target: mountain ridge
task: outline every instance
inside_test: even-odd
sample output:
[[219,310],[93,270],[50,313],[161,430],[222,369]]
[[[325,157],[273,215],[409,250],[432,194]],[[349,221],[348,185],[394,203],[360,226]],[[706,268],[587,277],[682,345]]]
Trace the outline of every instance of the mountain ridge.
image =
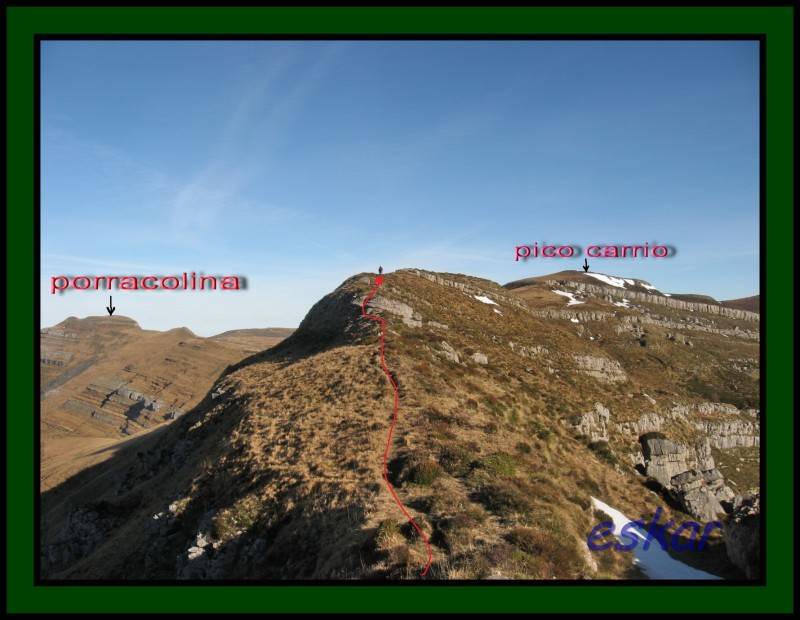
[[759,321],[758,313],[737,307],[725,305],[708,296],[698,295],[662,293],[646,281],[590,272],[586,273],[575,271],[563,271],[553,274],[514,281],[503,286],[531,300],[540,297],[542,288],[557,286],[566,287],[579,291],[601,293],[609,302],[613,298],[631,301],[642,301],[666,306],[678,309],[708,313],[739,319]]
[[511,281],[502,286],[511,290],[517,289],[546,282],[558,281],[563,282],[577,282],[596,286],[609,285],[610,281],[616,284],[610,284],[610,288],[620,288],[624,290],[672,298],[678,300],[698,304],[698,306],[718,306],[742,310],[757,314],[759,307],[759,295],[732,300],[720,301],[711,296],[697,293],[664,293],[647,281],[635,278],[630,278],[597,272],[587,272],[575,270],[563,270],[563,271]]
[[[389,465],[391,482],[435,546],[431,578],[621,579],[637,572],[626,554],[592,555],[584,540],[595,519],[590,497],[598,497],[628,514],[649,515],[660,505],[677,519],[717,514],[732,497],[730,485],[746,483],[739,458],[754,459],[758,435],[758,334],[747,320],[711,313],[702,314],[641,299],[623,303],[594,284],[574,289],[570,296],[555,294],[548,280],[516,292],[479,278],[406,269],[389,273],[368,311],[387,319],[386,362],[400,390],[400,416]],[[279,344],[227,368],[198,405],[175,421],[104,464],[79,474],[43,497],[44,514],[49,515],[42,548],[44,573],[62,578],[132,577],[194,579],[418,578],[425,551],[384,490],[380,457],[385,445],[391,398],[378,358],[376,327],[360,318],[361,304],[375,277],[358,273],[314,305],[294,333]],[[736,576],[720,536],[695,561],[717,574]],[[708,481],[667,477],[659,453],[669,451],[671,477],[698,469]]]
[[760,295],[756,295],[752,296],[722,301],[721,304],[727,307],[750,311],[756,313],[760,313]]
[[122,438],[149,431],[178,417],[197,404],[225,368],[255,351],[274,345],[280,338],[248,335],[240,338],[203,339],[184,327],[165,331],[143,330],[134,319],[120,315],[113,316],[70,317],[56,325],[40,331],[40,395],[42,447],[42,482],[45,488],[57,483],[76,469],[96,460],[98,449],[112,446]]

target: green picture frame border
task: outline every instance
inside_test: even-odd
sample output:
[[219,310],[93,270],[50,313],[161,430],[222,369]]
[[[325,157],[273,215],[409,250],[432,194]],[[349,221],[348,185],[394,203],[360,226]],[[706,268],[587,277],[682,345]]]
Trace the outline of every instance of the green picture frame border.
[[[7,49],[7,303],[7,391],[7,505],[7,612],[420,612],[726,612],[788,612],[793,610],[794,547],[793,350],[793,92],[794,8],[790,6],[566,7],[356,7],[334,8],[304,7],[59,7],[15,5],[6,7]],[[769,490],[766,514],[766,585],[593,585],[412,585],[262,585],[205,587],[193,585],[34,585],[34,491],[38,474],[34,450],[35,369],[38,334],[35,305],[40,276],[34,254],[38,244],[38,217],[34,210],[38,189],[34,187],[35,43],[36,35],[161,35],[166,34],[199,35],[335,35],[339,34],[410,35],[643,35],[764,35],[766,44],[765,148],[764,213],[762,236],[762,279],[768,292],[762,326],[765,359],[764,428],[766,451],[764,488]]]

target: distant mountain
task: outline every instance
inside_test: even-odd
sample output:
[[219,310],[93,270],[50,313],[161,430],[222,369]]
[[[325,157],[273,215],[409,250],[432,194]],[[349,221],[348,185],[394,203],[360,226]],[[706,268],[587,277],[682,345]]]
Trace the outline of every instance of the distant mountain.
[[[43,576],[67,579],[421,579],[427,547],[395,503],[384,477],[430,540],[433,564],[425,579],[625,579],[646,576],[647,564],[633,565],[634,553],[590,553],[586,540],[594,525],[607,518],[593,498],[635,519],[662,509],[664,522],[723,518],[735,495],[759,484],[759,316],[742,310],[671,299],[645,281],[605,274],[561,273],[502,286],[471,276],[406,269],[390,273],[376,292],[374,274],[355,274],[315,304],[294,333],[276,346],[231,366],[209,389],[207,396],[173,423],[119,448],[114,456],[43,495]],[[743,577],[727,558],[723,534],[715,531],[703,552],[690,553],[692,565],[725,577]],[[385,358],[392,383],[383,372],[378,322],[362,318],[362,307],[386,321]],[[392,385],[398,385],[399,413],[383,467],[394,403]],[[726,543],[732,548],[743,540],[732,536]],[[220,344],[212,338],[193,345]]]
[[129,317],[116,315],[81,318],[71,317],[53,327],[41,329],[40,336],[41,422],[43,458],[42,479],[45,486],[55,483],[63,474],[81,466],[74,458],[85,448],[90,452],[174,420],[199,403],[220,374],[228,367],[256,351],[262,350],[281,341],[272,331],[269,336],[200,338],[185,327],[162,332],[141,329],[137,322]]
[[567,270],[547,275],[528,278],[507,283],[504,287],[511,290],[541,283],[547,281],[561,280],[596,285],[605,285],[619,289],[664,295],[648,282],[643,280],[610,275],[592,271]]
[[754,295],[754,296],[730,300],[722,301],[721,304],[727,307],[740,309],[758,313],[760,312],[760,295]]
[[[569,270],[546,275],[519,280],[508,283],[504,287],[526,298],[529,303],[535,304],[548,303],[554,299],[554,287],[564,287],[586,293],[597,293],[587,295],[588,307],[601,306],[610,304],[620,307],[635,301],[651,303],[681,310],[708,312],[734,318],[744,318],[756,311],[758,297],[728,302],[720,302],[708,295],[698,294],[664,293],[648,282],[643,280],[599,273]],[[583,303],[572,298],[571,304]]]
[[294,330],[293,328],[255,328],[253,329],[247,329],[231,330],[211,337],[213,340],[226,342],[238,346],[249,353],[253,353],[264,350],[279,343],[279,342],[292,334]]
[[560,271],[543,276],[538,276],[531,278],[525,278],[521,280],[516,280],[505,285],[506,289],[513,289],[550,280],[568,280],[574,282],[583,282],[589,284],[604,284],[618,288],[633,290],[656,291],[658,290],[647,281],[634,278],[627,278],[620,276],[614,276],[593,271],[586,271],[569,269],[564,271]]

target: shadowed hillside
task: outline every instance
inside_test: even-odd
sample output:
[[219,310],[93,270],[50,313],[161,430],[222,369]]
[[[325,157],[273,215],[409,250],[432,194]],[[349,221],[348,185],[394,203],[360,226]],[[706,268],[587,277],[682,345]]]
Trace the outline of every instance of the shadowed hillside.
[[141,329],[134,320],[123,316],[106,316],[81,319],[71,317],[53,327],[41,329],[41,377],[42,483],[46,489],[93,460],[98,450],[105,457],[120,440],[174,420],[196,405],[224,370],[247,355],[274,345],[287,335],[285,330],[242,330],[246,333],[230,332],[208,339],[197,336],[184,327],[162,332]]

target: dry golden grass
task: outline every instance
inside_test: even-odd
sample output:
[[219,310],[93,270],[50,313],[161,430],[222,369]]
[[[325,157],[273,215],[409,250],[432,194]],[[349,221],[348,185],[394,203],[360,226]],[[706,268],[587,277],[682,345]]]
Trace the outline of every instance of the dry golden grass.
[[[41,339],[43,361],[40,366],[42,388],[41,461],[41,483],[44,490],[51,488],[76,473],[113,455],[127,440],[127,436],[149,431],[170,421],[164,416],[172,407],[185,412],[197,405],[225,369],[255,351],[268,348],[279,342],[285,333],[272,330],[241,330],[210,338],[197,337],[185,328],[161,332],[140,329],[136,323],[125,316],[70,318],[57,326],[43,331]],[[162,408],[154,413],[143,409],[136,418],[127,414],[134,401],[120,403],[107,395],[117,386],[121,386],[162,402]],[[56,367],[46,362],[50,357],[68,360],[65,366]]]
[[[429,578],[581,579],[635,577],[629,556],[587,556],[585,539],[595,521],[589,497],[596,496],[637,519],[663,502],[645,487],[623,455],[628,446],[620,440],[591,446],[571,431],[566,422],[602,401],[618,422],[631,421],[652,408],[643,391],[663,399],[693,399],[678,368],[653,376],[654,361],[609,325],[537,318],[509,301],[514,294],[486,281],[449,275],[496,298],[501,316],[467,292],[403,272],[388,275],[381,293],[413,307],[423,325],[409,326],[395,314],[383,313],[389,324],[385,358],[400,388],[400,409],[391,449],[390,476],[402,501],[433,542],[433,564]],[[187,541],[203,527],[228,555],[218,552],[225,577],[253,579],[318,578],[417,579],[426,557],[425,548],[386,490],[382,477],[383,455],[392,409],[392,394],[379,363],[376,328],[362,325],[357,304],[371,285],[367,277],[350,279],[304,328],[277,348],[246,361],[223,378],[224,399],[204,403],[152,441],[142,464],[123,454],[102,469],[107,481],[116,475],[127,480],[125,488],[94,482],[93,496],[137,497],[136,508],[103,545],[56,573],[62,577],[113,576],[173,578],[176,565],[146,562],[141,525],[178,497],[183,502],[173,542],[154,539],[167,557],[185,554]],[[604,384],[575,370],[573,354],[603,355],[620,362],[629,379],[621,385]],[[672,355],[659,348],[656,353],[676,364],[719,354],[717,349],[689,352],[687,347]],[[176,464],[173,455],[180,441],[192,443],[185,460]],[[459,353],[459,364],[445,359],[441,353],[443,340]],[[84,497],[66,485],[59,495],[78,502]],[[488,365],[471,359],[475,352],[488,355]],[[527,348],[538,352],[523,356],[510,343]],[[263,547],[255,558],[246,550]]]

